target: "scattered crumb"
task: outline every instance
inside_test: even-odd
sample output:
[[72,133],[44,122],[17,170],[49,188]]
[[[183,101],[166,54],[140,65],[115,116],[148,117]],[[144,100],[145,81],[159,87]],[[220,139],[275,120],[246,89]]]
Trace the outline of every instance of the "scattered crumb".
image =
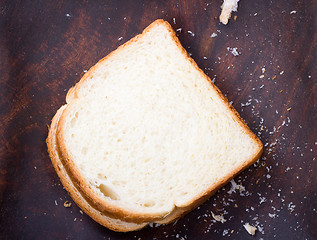
[[150,228],[151,226],[151,228],[160,226],[162,224],[156,223],[152,223],[154,222],[150,223],[148,224]]
[[71,207],[71,202],[67,201],[64,202],[64,207],[67,208]]
[[210,37],[213,38],[217,37],[217,33],[212,33]]
[[191,31],[187,31],[187,33],[188,33],[193,37],[196,35]]
[[234,17],[234,21],[238,20],[237,19],[237,15],[235,16]]
[[260,75],[259,79],[260,78],[264,78],[264,75]]
[[120,37],[119,36],[118,41],[120,41],[124,38],[122,37]]
[[289,13],[291,14],[295,14],[297,12],[294,10]]
[[24,219],[27,219],[27,216],[25,216]]
[[222,215],[216,215],[211,211],[212,216],[215,220],[219,222],[224,223],[227,221]]
[[288,110],[286,111],[289,111],[293,108],[290,107],[286,109]]
[[282,71],[281,70],[280,75],[284,74],[284,71]]
[[294,204],[292,203],[294,202],[290,202],[288,205],[288,209],[291,213],[292,212],[295,210],[296,205]]
[[277,75],[273,76],[272,80],[273,80],[277,77],[275,76]]
[[82,210],[78,211],[82,214],[83,214],[83,211]]
[[241,194],[244,190],[245,192],[245,187],[243,185],[237,184],[233,179],[229,182],[231,183],[231,188],[228,192],[228,194],[231,194],[232,192],[236,192],[236,190],[239,190]]
[[251,235],[255,235],[255,233],[257,229],[256,227],[252,226],[248,223],[247,223],[243,225],[247,232]]
[[261,70],[263,74],[265,73],[266,69],[263,67]]
[[238,52],[236,47],[234,48],[227,47],[227,50],[231,52],[234,56],[238,56],[239,54],[239,52]]

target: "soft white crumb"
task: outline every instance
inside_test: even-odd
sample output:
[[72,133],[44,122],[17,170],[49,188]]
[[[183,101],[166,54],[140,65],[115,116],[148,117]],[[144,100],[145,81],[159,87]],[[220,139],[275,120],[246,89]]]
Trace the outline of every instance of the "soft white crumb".
[[186,31],[193,37],[196,35],[191,31]]
[[215,214],[211,211],[212,216],[215,220],[219,222],[224,223],[227,221],[222,215],[217,215]]
[[231,54],[232,52],[233,56],[237,56],[241,53],[238,52],[236,47],[234,48],[227,47],[227,49]]
[[255,233],[257,229],[256,227],[252,226],[248,223],[247,223],[243,225],[247,232],[251,235],[255,235]]

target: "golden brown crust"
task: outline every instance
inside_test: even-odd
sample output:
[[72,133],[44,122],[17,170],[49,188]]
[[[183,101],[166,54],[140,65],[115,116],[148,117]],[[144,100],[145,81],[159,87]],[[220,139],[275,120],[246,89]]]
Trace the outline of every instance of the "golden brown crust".
[[[60,160],[68,173],[68,177],[71,179],[69,184],[73,184],[76,188],[81,190],[81,195],[92,208],[110,216],[121,219],[125,221],[131,221],[138,223],[153,221],[160,223],[168,223],[175,220],[196,207],[206,200],[231,179],[246,168],[254,163],[261,155],[263,147],[261,142],[247,126],[233,107],[229,103],[227,99],[223,96],[218,88],[214,85],[209,77],[198,67],[196,63],[188,54],[181,44],[170,24],[160,19],[154,22],[143,31],[143,33],[135,37],[102,59],[85,74],[79,82],[72,88],[69,91],[66,98],[68,103],[65,109],[61,114],[61,117],[57,129],[56,136],[57,144],[56,142],[57,151],[60,155]],[[133,212],[125,209],[120,208],[98,197],[96,193],[92,190],[90,186],[80,173],[73,162],[64,142],[63,131],[64,122],[68,112],[72,105],[75,104],[78,97],[78,92],[82,85],[96,70],[101,63],[107,60],[116,54],[120,54],[120,51],[134,42],[138,41],[143,35],[154,27],[160,24],[164,25],[169,31],[175,43],[184,56],[201,75],[205,79],[210,83],[210,87],[214,90],[228,109],[228,114],[240,125],[244,132],[250,136],[256,143],[258,147],[258,152],[253,158],[249,160],[229,174],[221,179],[195,198],[186,206],[180,207],[176,207],[172,212],[159,214],[157,215]],[[69,191],[73,191],[71,187]],[[68,182],[64,180],[65,184]],[[78,202],[74,199],[76,203]]]

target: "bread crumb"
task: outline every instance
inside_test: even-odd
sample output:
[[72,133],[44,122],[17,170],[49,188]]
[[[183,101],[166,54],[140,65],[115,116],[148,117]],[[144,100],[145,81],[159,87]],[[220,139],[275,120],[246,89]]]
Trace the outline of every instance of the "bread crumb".
[[236,47],[234,48],[227,47],[227,50],[231,52],[233,55],[233,56],[237,56],[241,53],[238,52]]
[[219,18],[221,23],[225,24],[226,25],[231,16],[232,11],[237,11],[238,5],[238,1],[240,0],[224,0],[224,1],[221,7],[222,9],[221,14]]
[[188,33],[193,37],[196,35],[191,31],[187,31],[187,33]]
[[283,71],[281,71],[280,74],[281,75],[285,72]]
[[83,211],[82,210],[78,211],[82,214],[83,214]]
[[230,182],[231,184],[231,188],[228,192],[228,194],[232,194],[232,192],[236,192],[236,190],[239,190],[241,195],[241,192],[245,191],[245,187],[243,185],[237,184],[234,180],[233,178]]
[[260,78],[264,78],[264,75],[260,75],[259,79]]
[[275,76],[277,75],[273,76],[272,80],[273,80],[277,77]]
[[233,206],[236,208],[239,206],[236,204]]
[[289,111],[293,108],[289,107],[291,108],[287,108],[287,111]]
[[224,223],[227,221],[222,215],[217,215],[215,214],[211,211],[212,216],[215,220],[219,222]]
[[64,202],[64,207],[67,208],[71,207],[71,202],[67,201]]
[[237,15],[235,16],[234,17],[234,21],[238,20],[237,19]]
[[243,225],[247,232],[251,235],[255,235],[255,233],[257,229],[256,227],[252,226],[248,223],[247,223]]

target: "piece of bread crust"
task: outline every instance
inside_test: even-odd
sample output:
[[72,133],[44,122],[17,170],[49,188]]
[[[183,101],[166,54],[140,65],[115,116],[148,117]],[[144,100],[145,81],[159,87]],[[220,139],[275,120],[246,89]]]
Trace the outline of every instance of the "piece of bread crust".
[[[89,205],[101,212],[109,214],[112,217],[118,218],[124,221],[132,221],[135,223],[155,222],[162,223],[168,223],[178,218],[187,212],[189,212],[211,196],[217,189],[225,184],[233,177],[244,169],[253,164],[258,159],[262,152],[262,144],[246,125],[232,106],[228,103],[227,99],[223,96],[218,88],[211,82],[210,78],[206,75],[202,71],[181,45],[175,33],[169,24],[162,20],[157,20],[144,30],[142,34],[135,37],[101,60],[87,72],[76,86],[69,90],[66,98],[67,104],[62,114],[61,119],[58,124],[58,125],[62,126],[57,129],[56,135],[58,152],[61,153],[60,158],[63,165],[69,173],[70,178],[73,179],[73,183],[78,189],[82,189],[82,193]],[[155,216],[126,211],[125,209],[121,209],[114,206],[97,197],[89,186],[85,179],[82,178],[78,170],[72,161],[63,142],[63,115],[67,113],[67,108],[70,108],[73,103],[78,98],[77,93],[81,86],[98,67],[101,62],[105,61],[115,54],[119,54],[122,49],[129,46],[132,42],[136,41],[158,24],[162,24],[169,30],[175,43],[186,59],[201,73],[201,77],[205,78],[210,83],[210,87],[217,92],[219,97],[227,107],[229,113],[233,118],[258,145],[258,153],[253,158],[246,161],[246,164],[237,169],[223,178],[215,184],[195,198],[188,206],[177,207],[171,212]]]
[[220,22],[221,22],[226,25],[228,22],[231,16],[232,11],[237,11],[238,5],[239,0],[224,0],[223,4],[222,5],[222,9],[220,17],[219,16]]

